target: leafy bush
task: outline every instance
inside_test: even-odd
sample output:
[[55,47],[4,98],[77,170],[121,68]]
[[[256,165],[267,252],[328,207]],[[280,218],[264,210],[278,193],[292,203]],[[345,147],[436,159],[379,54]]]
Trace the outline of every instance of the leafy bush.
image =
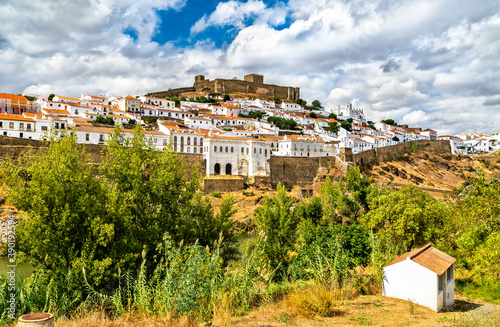
[[371,253],[370,247],[369,234],[362,226],[356,225],[350,225],[335,224],[327,227],[319,226],[311,229],[303,235],[303,239],[296,255],[293,259],[292,270],[296,278],[304,279],[313,279],[324,285],[341,285],[347,276],[349,269],[359,265],[367,264]]

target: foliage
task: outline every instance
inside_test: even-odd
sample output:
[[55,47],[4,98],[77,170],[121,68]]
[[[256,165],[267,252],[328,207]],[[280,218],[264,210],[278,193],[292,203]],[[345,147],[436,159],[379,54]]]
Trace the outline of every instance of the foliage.
[[334,113],[330,113],[328,117],[330,119],[335,119],[336,120],[337,119],[337,115]]
[[403,250],[409,250],[415,246],[421,246],[431,242],[436,243],[442,235],[443,228],[446,215],[446,209],[443,204],[435,200],[428,194],[414,186],[409,185],[397,190],[381,189],[377,192],[372,192],[368,199],[370,209],[364,216],[360,218],[360,222],[373,231],[380,239],[383,244],[401,244]]
[[322,285],[331,286],[341,286],[345,280],[349,270],[356,266],[366,264],[368,261],[371,251],[368,231],[359,225],[351,225],[333,224],[327,227],[321,226],[316,226],[308,229],[304,234],[299,248],[296,255],[293,259],[292,269],[296,278],[307,279],[313,279]]
[[286,276],[287,269],[290,262],[290,254],[295,248],[295,242],[297,238],[297,228],[299,221],[296,208],[294,204],[295,199],[287,196],[286,188],[280,184],[278,186],[278,194],[272,198],[265,198],[262,206],[255,210],[254,218],[259,230],[265,232],[265,238],[263,259],[270,264],[271,269],[276,270],[278,279]]
[[339,126],[338,124],[333,122],[329,122],[329,126],[325,128],[325,130],[335,134],[339,132]]
[[55,94],[50,94],[47,99],[50,101],[52,101],[55,96]]
[[394,141],[400,142],[399,141],[401,140],[396,136],[395,136],[391,139]]
[[371,121],[367,121],[367,124],[371,129],[376,130],[376,128],[373,122]]
[[113,118],[109,117],[98,116],[95,121],[97,123],[105,124],[110,125],[115,125]]
[[31,101],[35,101],[38,99],[34,96],[24,95],[21,96],[25,97],[27,100]]
[[352,131],[352,124],[347,122],[348,121],[343,121],[342,120],[341,125],[340,127],[348,131]]
[[396,125],[396,126],[398,125],[397,122],[396,122],[392,119],[384,119],[386,120],[382,120],[381,122],[391,125]]
[[305,105],[305,101],[303,99],[299,98],[297,98],[295,102],[296,103],[299,105]]
[[260,120],[265,114],[263,111],[250,111],[247,116],[247,117]]
[[371,184],[374,182],[360,173],[359,167],[355,166],[348,170],[345,178],[341,178],[337,183],[333,183],[328,177],[320,189],[320,196],[323,206],[323,224],[340,223],[356,223],[361,215],[368,210],[368,202],[367,198],[372,189]]
[[[61,138],[52,136],[47,147],[36,155],[26,154],[19,159],[24,165],[8,162],[3,164],[10,188],[9,199],[18,209],[27,212],[28,219],[22,220],[18,228],[19,251],[25,254],[37,265],[59,276],[66,273],[61,267],[68,267],[79,273],[85,267],[89,283],[94,287],[105,290],[114,287],[117,268],[137,270],[141,262],[140,254],[143,250],[151,254],[166,230],[174,240],[194,243],[197,238],[202,246],[212,245],[221,232],[226,241],[221,249],[223,258],[229,260],[235,257],[236,249],[231,207],[235,200],[230,197],[223,200],[220,213],[215,216],[208,199],[202,197],[199,187],[199,177],[194,174],[188,179],[187,169],[174,152],[149,150],[141,128],[137,125],[131,138],[125,138],[119,127],[109,136],[107,148],[98,171],[94,168],[84,150],[76,144],[76,137],[68,134]],[[154,264],[150,261],[147,271],[153,271]]]
[[129,119],[128,124],[129,125],[136,125],[136,120],[134,119]]
[[224,102],[229,101],[230,101],[230,95],[229,94],[225,94],[223,98],[223,100]]
[[323,108],[319,100],[315,100],[311,103],[312,105],[312,107],[316,110],[321,110]]
[[286,130],[297,130],[299,129],[296,122],[292,119],[287,119],[279,117],[268,117],[268,122],[270,122],[277,126],[278,128]]
[[316,113],[312,112],[310,112],[310,117],[313,118],[317,118],[317,117]]

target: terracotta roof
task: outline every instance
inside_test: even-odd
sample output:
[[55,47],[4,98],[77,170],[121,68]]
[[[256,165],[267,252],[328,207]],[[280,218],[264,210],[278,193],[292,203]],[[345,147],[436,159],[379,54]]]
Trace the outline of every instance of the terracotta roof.
[[138,101],[140,100],[129,95],[125,97],[127,98],[126,99],[136,100]]
[[0,93],[0,99],[10,99],[11,101],[11,103],[17,102],[24,103],[28,103],[28,101],[25,97],[18,95],[10,94]]
[[411,260],[432,271],[441,276],[456,260],[452,257],[445,253],[431,246],[430,243],[425,246],[419,249],[413,250],[415,251],[408,252],[397,258],[387,265],[386,267],[403,261],[407,259]]
[[55,114],[68,115],[70,111],[58,109],[53,109],[43,108],[45,109],[41,109],[48,114]]
[[57,95],[58,98],[64,99],[68,99],[72,100],[81,101],[79,98],[69,97]]
[[24,121],[35,122],[33,119],[24,117],[25,116],[14,114],[8,114],[0,113],[0,120],[9,120]]

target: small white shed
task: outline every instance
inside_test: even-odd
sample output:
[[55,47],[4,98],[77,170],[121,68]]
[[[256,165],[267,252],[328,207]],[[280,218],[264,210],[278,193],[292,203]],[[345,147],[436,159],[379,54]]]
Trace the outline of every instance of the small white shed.
[[428,307],[437,312],[446,307],[454,304],[454,263],[456,260],[452,257],[428,244],[422,248],[403,254],[384,267],[383,296],[409,300],[420,305]]

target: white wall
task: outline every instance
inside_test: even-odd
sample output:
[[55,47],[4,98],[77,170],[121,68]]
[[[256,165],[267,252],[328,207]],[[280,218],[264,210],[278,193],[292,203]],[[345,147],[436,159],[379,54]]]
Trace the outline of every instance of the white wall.
[[383,295],[385,296],[407,300],[430,308],[435,311],[440,311],[438,300],[438,280],[437,274],[411,260],[408,259],[401,262],[388,266],[384,268]]

